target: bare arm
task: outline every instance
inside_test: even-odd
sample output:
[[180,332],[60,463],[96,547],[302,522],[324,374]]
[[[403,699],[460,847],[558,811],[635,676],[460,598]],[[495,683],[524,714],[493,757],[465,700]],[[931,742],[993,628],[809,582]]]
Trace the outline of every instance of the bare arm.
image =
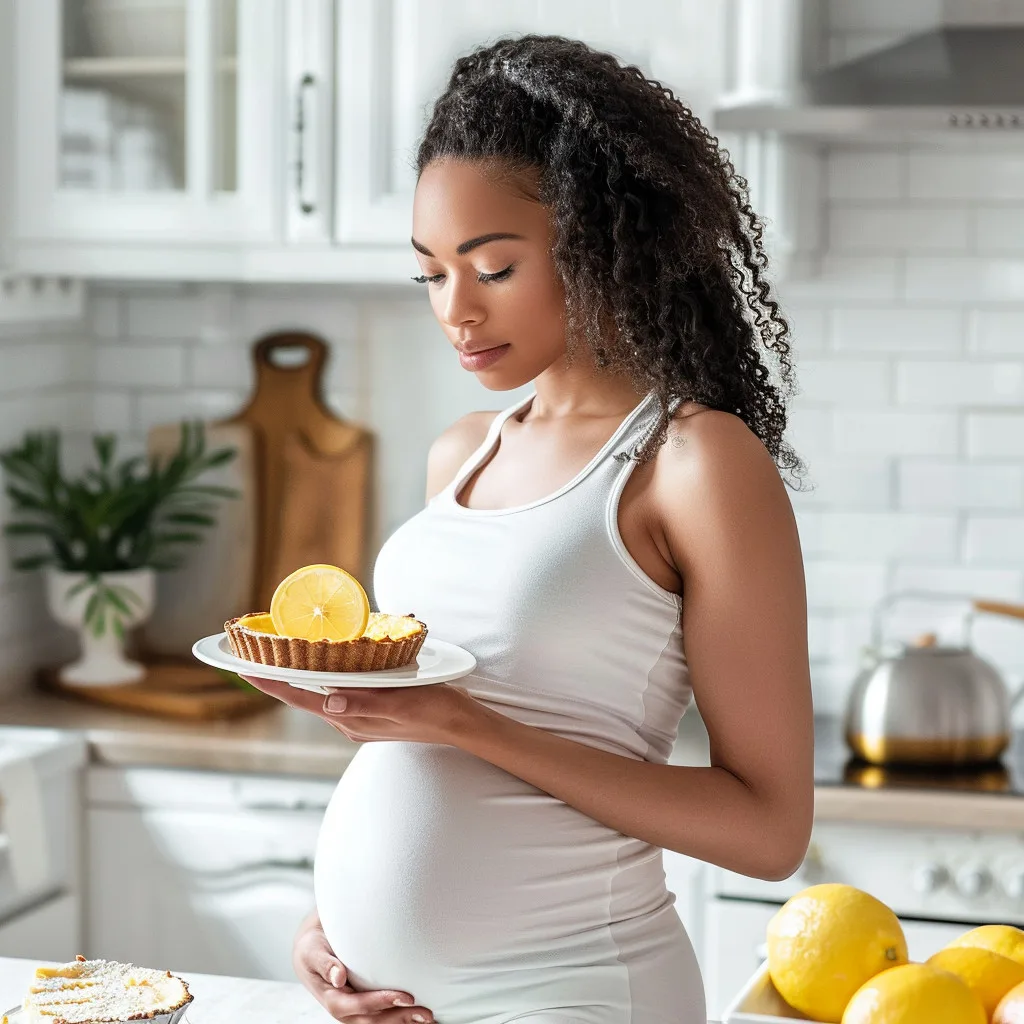
[[737,418],[714,412],[700,414],[675,427],[685,440],[679,448],[670,443],[660,455],[651,487],[664,529],[664,541],[684,581],[683,632],[691,683],[710,737],[711,767],[659,765],[611,754],[521,724],[486,708],[489,728],[474,722],[456,738],[459,745],[625,834],[758,878],[785,878],[797,868],[807,847],[813,813],[813,727],[806,636],[804,576],[794,516],[776,467],[756,437]]

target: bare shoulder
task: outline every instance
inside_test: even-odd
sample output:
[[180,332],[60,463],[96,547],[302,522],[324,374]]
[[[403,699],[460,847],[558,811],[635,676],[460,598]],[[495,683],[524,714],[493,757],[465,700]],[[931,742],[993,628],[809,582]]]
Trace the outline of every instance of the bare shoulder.
[[447,486],[465,461],[482,443],[493,420],[498,415],[498,411],[476,411],[464,415],[443,431],[431,444],[427,458],[427,473],[426,496],[427,501]]
[[731,528],[766,539],[781,527],[788,532],[792,519],[792,508],[778,467],[763,443],[739,416],[693,404],[680,409],[669,425],[667,440],[656,455],[652,484],[652,499],[667,532],[690,538],[688,547],[707,529],[713,532]]

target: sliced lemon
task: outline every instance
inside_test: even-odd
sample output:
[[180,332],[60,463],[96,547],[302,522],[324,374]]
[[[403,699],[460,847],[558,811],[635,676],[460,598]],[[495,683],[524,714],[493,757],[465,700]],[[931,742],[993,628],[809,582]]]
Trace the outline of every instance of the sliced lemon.
[[238,625],[256,632],[264,633],[274,635],[276,631],[270,614],[266,613],[253,613],[240,617]]
[[366,593],[356,578],[341,568],[325,564],[314,564],[297,569],[278,584],[271,601],[270,616],[278,635],[308,640],[348,641],[362,635],[369,619],[369,603]]

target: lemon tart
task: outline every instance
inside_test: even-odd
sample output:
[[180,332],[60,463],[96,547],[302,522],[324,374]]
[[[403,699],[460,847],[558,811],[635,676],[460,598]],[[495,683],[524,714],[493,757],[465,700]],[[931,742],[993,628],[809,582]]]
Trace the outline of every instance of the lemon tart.
[[362,672],[386,670],[412,664],[427,637],[427,626],[412,615],[401,616],[370,611],[365,629],[360,636],[349,640],[309,639],[278,635],[269,612],[248,614],[226,621],[225,628],[232,650],[236,657],[256,663],[306,670],[332,672]]
[[167,972],[104,959],[90,960],[79,956],[71,963],[38,967],[23,1003],[24,1017],[29,1024],[117,1024],[130,1021],[148,1021],[171,1024],[180,1018],[193,997],[182,979]]
[[235,657],[267,665],[324,672],[368,672],[402,667],[414,661],[427,635],[426,625],[411,615],[402,616],[370,611],[368,598],[358,579],[339,567],[326,564],[312,564],[297,569],[279,583],[273,595],[269,612],[257,612],[230,619],[224,626]]

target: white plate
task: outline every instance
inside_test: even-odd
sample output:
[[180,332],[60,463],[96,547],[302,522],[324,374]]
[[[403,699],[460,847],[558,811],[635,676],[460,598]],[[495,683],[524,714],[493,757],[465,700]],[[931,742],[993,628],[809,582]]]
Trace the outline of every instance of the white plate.
[[768,970],[767,962],[763,962],[726,1009],[722,1017],[723,1024],[791,1024],[795,1020],[802,1021],[806,1024],[818,1024],[787,1005],[772,983]]
[[206,664],[242,675],[283,681],[302,689],[324,693],[335,687],[367,687],[382,688],[426,685],[458,679],[472,672],[476,666],[476,659],[471,653],[456,645],[427,636],[414,663],[395,669],[370,672],[327,672],[295,669],[261,664],[236,657],[232,652],[226,631],[203,638],[194,644],[192,650],[195,657]]

